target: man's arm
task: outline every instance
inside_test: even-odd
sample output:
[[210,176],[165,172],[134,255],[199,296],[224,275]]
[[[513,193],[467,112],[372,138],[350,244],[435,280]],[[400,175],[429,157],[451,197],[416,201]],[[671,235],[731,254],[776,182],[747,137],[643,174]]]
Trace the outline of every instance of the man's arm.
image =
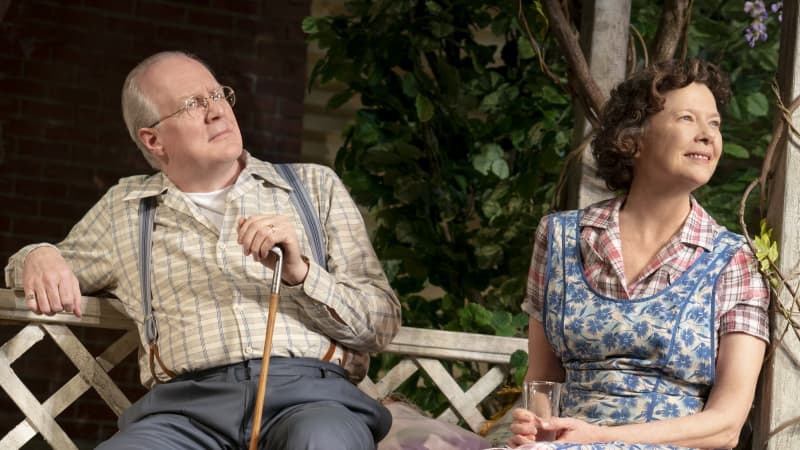
[[310,194],[321,202],[320,220],[326,234],[328,271],[302,254],[296,236],[305,231],[293,229],[291,218],[276,216],[259,216],[242,219],[239,225],[239,241],[245,253],[269,267],[274,267],[274,258],[269,255],[270,247],[280,244],[284,252],[284,266],[282,297],[298,302],[321,332],[336,341],[352,349],[365,352],[378,351],[388,344],[398,331],[401,323],[400,305],[386,278],[381,265],[372,247],[360,212],[344,186],[332,170],[323,166],[303,165],[298,168],[298,172],[306,187],[313,190]]
[[111,244],[108,240],[108,220],[105,196],[76,224],[65,239],[57,245],[43,243],[28,245],[10,257],[5,270],[5,283],[10,289],[24,289],[27,307],[36,314],[53,314],[63,311],[71,312],[80,317],[82,312],[80,302],[81,292],[94,292],[109,287],[111,267],[108,257],[111,252]]

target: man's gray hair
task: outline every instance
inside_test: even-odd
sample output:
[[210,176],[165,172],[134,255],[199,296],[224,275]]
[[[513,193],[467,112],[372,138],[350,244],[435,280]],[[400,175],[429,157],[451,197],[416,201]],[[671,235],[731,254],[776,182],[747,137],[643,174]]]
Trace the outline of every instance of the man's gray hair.
[[121,101],[123,118],[131,138],[140,150],[147,161],[156,170],[160,169],[159,161],[153,156],[139,138],[138,130],[149,126],[159,120],[159,113],[156,107],[147,95],[142,91],[139,78],[150,66],[167,58],[176,57],[184,57],[197,61],[211,72],[210,68],[202,61],[194,55],[179,51],[163,51],[155,54],[143,60],[129,72],[123,85]]

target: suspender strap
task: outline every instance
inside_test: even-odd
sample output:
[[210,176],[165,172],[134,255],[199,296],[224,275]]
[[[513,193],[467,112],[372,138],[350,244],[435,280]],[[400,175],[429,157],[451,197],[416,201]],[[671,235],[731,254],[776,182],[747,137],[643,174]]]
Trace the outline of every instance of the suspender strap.
[[151,271],[152,235],[157,197],[152,197],[141,198],[139,213],[140,238],[139,264],[141,291],[141,296],[143,304],[143,326],[149,347],[149,366],[151,374],[155,382],[159,383],[163,381],[156,375],[154,360],[158,363],[163,372],[169,377],[174,378],[176,374],[165,367],[159,355],[157,342],[158,336],[158,329],[155,317],[152,311],[151,282]]
[[291,164],[274,164],[273,166],[278,172],[292,187],[290,198],[300,217],[310,243],[313,256],[316,263],[327,270],[327,261],[325,247],[324,236],[318,214],[316,214],[309,195]]
[[156,197],[141,198],[139,213],[140,237],[139,266],[141,281],[141,296],[143,303],[143,324],[146,337],[148,344],[152,344],[158,339],[158,331],[155,318],[152,313],[151,294],[151,270],[152,232],[153,228],[156,202]]

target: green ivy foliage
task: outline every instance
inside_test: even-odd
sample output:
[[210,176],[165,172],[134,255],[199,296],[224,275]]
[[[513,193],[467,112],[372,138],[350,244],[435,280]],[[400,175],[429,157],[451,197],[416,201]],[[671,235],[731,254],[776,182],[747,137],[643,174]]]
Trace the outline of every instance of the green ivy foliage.
[[[517,1],[493,2],[469,0],[443,1],[347,1],[348,17],[308,18],[303,27],[328,55],[315,66],[310,82],[337,80],[347,87],[329,101],[332,109],[358,94],[363,105],[353,125],[345,131],[346,145],[339,151],[335,165],[357,202],[368,207],[375,223],[373,242],[392,285],[402,297],[405,325],[523,337],[528,317],[520,311],[535,226],[546,209],[567,148],[572,125],[572,110],[569,95],[543,74],[517,17]],[[531,10],[528,20],[540,39],[546,29],[543,17]],[[551,48],[548,62],[558,73],[566,73],[557,51]]]

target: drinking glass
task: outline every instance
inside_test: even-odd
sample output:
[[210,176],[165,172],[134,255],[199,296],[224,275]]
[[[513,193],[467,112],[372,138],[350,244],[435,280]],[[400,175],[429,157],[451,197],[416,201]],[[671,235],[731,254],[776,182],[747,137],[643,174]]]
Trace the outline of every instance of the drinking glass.
[[[541,419],[545,420],[559,415],[559,408],[562,384],[550,381],[537,381],[525,381],[523,388],[523,404],[525,408],[533,413]],[[555,431],[551,431],[539,430],[537,434],[537,441],[553,441],[556,437]]]

